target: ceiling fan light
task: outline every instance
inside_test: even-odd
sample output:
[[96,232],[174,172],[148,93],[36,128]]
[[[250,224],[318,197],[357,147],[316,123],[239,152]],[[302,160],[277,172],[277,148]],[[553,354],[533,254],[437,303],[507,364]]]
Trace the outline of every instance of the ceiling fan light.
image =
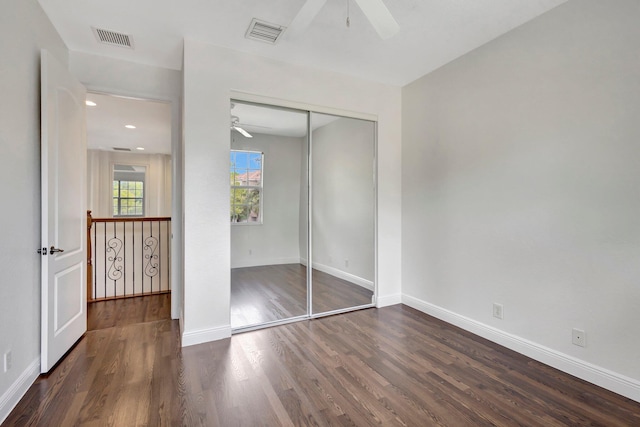
[[248,132],[241,128],[237,126],[233,126],[233,130],[234,129],[240,133],[244,136],[248,138],[252,138],[252,135],[248,133]]

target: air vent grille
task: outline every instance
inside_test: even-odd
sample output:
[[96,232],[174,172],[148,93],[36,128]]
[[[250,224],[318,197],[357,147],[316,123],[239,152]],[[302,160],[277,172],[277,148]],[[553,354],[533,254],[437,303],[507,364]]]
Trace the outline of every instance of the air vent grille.
[[251,23],[245,35],[246,38],[265,42],[271,44],[275,44],[279,39],[279,38],[286,28],[283,26],[262,21],[254,18]]
[[123,151],[130,152],[133,151],[129,148],[115,147],[114,148],[113,146],[113,150],[116,151]]
[[129,35],[112,31],[103,29],[95,28],[91,27],[95,35],[97,40],[101,43],[117,46],[129,48],[133,49],[133,38]]

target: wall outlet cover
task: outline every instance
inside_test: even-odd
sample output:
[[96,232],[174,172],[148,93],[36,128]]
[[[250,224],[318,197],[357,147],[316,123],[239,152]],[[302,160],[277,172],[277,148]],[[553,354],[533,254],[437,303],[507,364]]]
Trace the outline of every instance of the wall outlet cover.
[[493,315],[494,317],[499,319],[503,319],[503,306],[502,304],[494,303],[493,306]]
[[579,330],[581,329],[574,328],[572,331],[572,342],[573,344],[578,346],[585,347],[586,345],[586,334],[584,330]]
[[4,354],[4,371],[5,373],[11,369],[12,365],[12,354],[11,349]]

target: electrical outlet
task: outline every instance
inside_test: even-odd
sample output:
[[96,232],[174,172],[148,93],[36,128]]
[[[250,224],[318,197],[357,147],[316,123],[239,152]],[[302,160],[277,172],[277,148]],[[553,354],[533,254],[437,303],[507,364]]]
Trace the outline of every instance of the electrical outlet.
[[11,369],[12,365],[12,354],[11,349],[4,354],[4,371],[5,373]]
[[349,268],[347,267],[349,267],[349,260],[347,259],[345,259],[345,267]]
[[572,331],[572,342],[573,344],[578,346],[585,347],[586,345],[586,334],[584,330],[582,330],[574,328]]
[[503,304],[493,303],[493,315],[494,317],[499,319],[503,319]]

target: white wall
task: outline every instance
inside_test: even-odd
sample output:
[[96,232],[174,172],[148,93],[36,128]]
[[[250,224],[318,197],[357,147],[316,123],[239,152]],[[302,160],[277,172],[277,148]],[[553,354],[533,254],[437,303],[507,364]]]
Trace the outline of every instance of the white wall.
[[374,163],[375,124],[369,121],[341,118],[314,130],[312,137],[312,172],[313,218],[312,222],[313,264],[315,268],[367,287],[373,289],[375,268],[374,213]]
[[231,135],[231,148],[243,150],[260,151],[264,153],[263,174],[263,224],[235,224],[231,226],[231,268],[277,264],[300,263],[299,232],[299,201],[301,182],[301,172],[300,157],[307,138],[286,137],[253,133],[253,138],[246,138],[233,131]]
[[0,45],[0,128],[0,168],[3,184],[0,190],[3,207],[0,214],[0,222],[2,226],[2,244],[0,248],[0,270],[2,274],[0,289],[0,360],[6,351],[12,350],[13,367],[5,374],[0,368],[0,422],[5,418],[39,373],[40,350],[40,256],[35,251],[41,245],[40,226],[40,48],[48,49],[62,64],[67,64],[68,56],[66,47],[39,5],[35,0],[3,0],[0,16],[0,34],[3,41]]
[[182,234],[183,210],[181,205],[182,197],[182,145],[181,141],[182,129],[181,113],[182,109],[182,72],[79,52],[70,52],[69,60],[70,70],[90,91],[171,102],[172,132],[172,190],[173,202],[171,214],[172,220],[172,276],[172,318],[181,318],[182,306],[182,285],[183,277],[182,256],[175,256],[182,253]]
[[[402,213],[402,249],[403,301],[503,343],[574,374],[640,400],[640,341],[634,338],[640,300],[640,199],[637,194],[640,177],[640,4],[634,0],[603,1],[583,0],[567,3],[403,88]],[[586,330],[586,348],[571,344],[572,327]],[[492,302],[504,304],[504,320],[492,318]]]
[[379,232],[379,304],[399,302],[400,289],[400,88],[370,82],[333,73],[296,66],[223,49],[186,39],[184,53],[184,225],[185,308],[183,346],[225,337],[230,334],[229,316],[230,234],[228,216],[228,198],[229,102],[232,90],[265,96],[275,101],[284,100],[376,115],[379,121],[379,193],[378,198]]
[[113,197],[112,192],[113,184],[113,165],[117,164],[141,166],[145,166],[145,216],[153,217],[164,216],[171,216],[171,156],[159,154],[146,154],[113,152],[98,150],[87,150],[88,198],[88,205],[87,209],[91,210],[93,218],[112,218]]

